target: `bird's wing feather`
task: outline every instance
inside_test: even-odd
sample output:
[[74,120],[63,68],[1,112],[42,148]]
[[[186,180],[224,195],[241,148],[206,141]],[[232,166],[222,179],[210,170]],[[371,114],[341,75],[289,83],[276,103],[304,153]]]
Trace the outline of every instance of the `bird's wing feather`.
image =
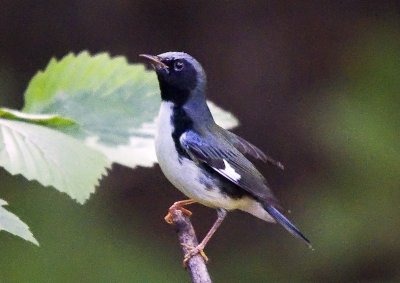
[[254,145],[237,135],[231,132],[220,127],[221,128],[219,130],[223,133],[236,149],[240,151],[241,153],[245,155],[247,154],[254,158],[262,160],[263,162],[267,162],[271,164],[276,166],[282,170],[284,170],[284,166],[281,162],[277,161],[264,153],[264,152]]
[[192,130],[184,133],[180,138],[180,142],[182,146],[194,161],[205,164],[217,172],[222,176],[246,191],[261,201],[276,205],[279,204],[268,187],[265,178],[258,171],[250,161],[245,158],[243,154],[232,145],[222,135],[202,134],[202,135]]

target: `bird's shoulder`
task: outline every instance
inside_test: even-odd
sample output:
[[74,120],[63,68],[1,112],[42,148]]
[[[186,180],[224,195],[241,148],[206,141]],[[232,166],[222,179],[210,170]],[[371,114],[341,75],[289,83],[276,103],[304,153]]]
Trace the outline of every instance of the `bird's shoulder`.
[[194,162],[204,164],[220,174],[220,175],[248,192],[256,198],[268,202],[277,204],[276,200],[268,186],[266,180],[250,161],[241,153],[227,137],[226,134],[218,128],[198,129],[192,129],[187,131],[182,134],[179,140],[183,148]]

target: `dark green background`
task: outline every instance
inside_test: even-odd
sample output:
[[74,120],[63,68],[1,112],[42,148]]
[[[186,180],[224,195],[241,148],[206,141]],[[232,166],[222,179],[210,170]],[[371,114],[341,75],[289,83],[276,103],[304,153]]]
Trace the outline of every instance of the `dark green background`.
[[[20,109],[23,104],[23,93],[31,77],[54,56],[59,58],[71,51],[88,50],[92,52],[107,51],[114,55],[126,55],[130,62],[137,62],[139,53],[155,54],[175,50],[188,52],[197,58],[206,69],[209,80],[209,98],[238,117],[242,125],[235,131],[287,165],[284,173],[265,164],[257,163],[285,207],[291,211],[290,217],[312,241],[316,251],[310,250],[279,227],[240,213],[231,213],[207,248],[210,259],[209,268],[215,282],[400,282],[399,173],[400,145],[400,6],[398,1],[220,1],[216,2],[174,1],[81,1],[0,1],[0,105]],[[40,248],[0,231],[0,282],[181,282],[189,280],[181,265],[182,256],[173,229],[163,222],[163,216],[171,203],[183,197],[164,178],[158,167],[133,170],[120,166],[114,166],[94,195],[85,206],[80,206],[65,195],[0,170],[0,196],[10,203],[9,209],[27,223],[40,243]],[[193,207],[193,222],[199,234],[204,235],[216,216],[213,210],[202,207]]]

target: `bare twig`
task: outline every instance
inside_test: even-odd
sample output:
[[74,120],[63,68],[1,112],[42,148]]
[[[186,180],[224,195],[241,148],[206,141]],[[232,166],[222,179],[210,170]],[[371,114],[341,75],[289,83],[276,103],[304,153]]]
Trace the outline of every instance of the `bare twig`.
[[[199,244],[193,227],[190,221],[189,217],[185,216],[179,209],[172,211],[173,223],[176,229],[178,236],[179,242],[181,246],[184,256],[189,252],[188,247],[195,247]],[[191,277],[193,283],[210,283],[212,282],[209,274],[203,257],[199,253],[189,259],[187,263],[187,269]]]

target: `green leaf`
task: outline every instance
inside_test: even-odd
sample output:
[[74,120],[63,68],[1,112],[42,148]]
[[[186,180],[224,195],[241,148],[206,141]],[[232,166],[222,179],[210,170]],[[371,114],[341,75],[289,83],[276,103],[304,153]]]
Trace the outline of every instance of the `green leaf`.
[[4,230],[12,234],[20,237],[26,240],[31,242],[36,245],[39,246],[38,242],[30,231],[28,225],[26,224],[22,221],[14,214],[5,209],[3,206],[7,205],[7,202],[2,199],[0,199],[0,231]]
[[29,180],[36,180],[45,186],[53,186],[58,190],[66,193],[71,197],[82,203],[93,193],[100,177],[106,173],[106,169],[110,164],[106,157],[99,152],[90,148],[79,141],[69,136],[55,130],[40,126],[23,122],[3,119],[0,118],[0,165],[12,174],[21,174]]
[[[108,54],[104,53],[92,56],[87,52],[83,52],[77,55],[70,54],[59,61],[52,59],[44,72],[39,72],[31,81],[25,94],[25,103],[24,111],[31,113],[55,114],[72,119],[78,123],[80,127],[61,129],[66,133],[80,139],[84,140],[86,144],[103,152],[110,160],[133,168],[138,165],[147,166],[153,165],[156,161],[154,149],[155,122],[160,104],[160,98],[157,78],[153,71],[147,71],[142,64],[128,64],[125,58],[121,57],[111,58]],[[216,118],[217,123],[226,128],[237,126],[237,120],[229,113],[212,104],[211,109]]]
[[76,125],[76,122],[71,119],[62,117],[58,115],[50,114],[32,114],[26,113],[11,109],[5,108],[0,108],[0,118],[20,121],[42,125],[55,128]]

